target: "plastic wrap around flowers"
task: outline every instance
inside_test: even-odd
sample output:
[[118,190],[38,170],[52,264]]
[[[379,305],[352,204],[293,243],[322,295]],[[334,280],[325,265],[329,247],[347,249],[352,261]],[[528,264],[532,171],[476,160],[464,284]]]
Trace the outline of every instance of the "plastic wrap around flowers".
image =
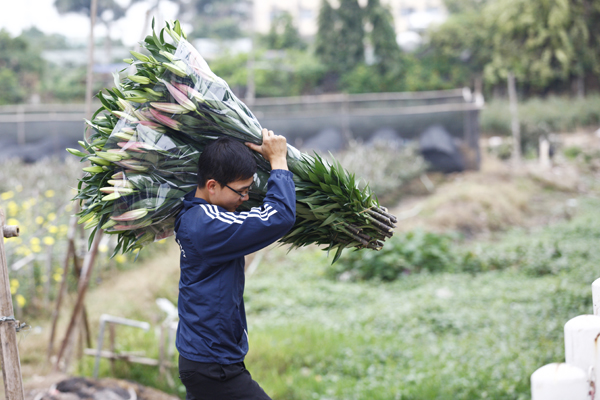
[[[261,125],[250,111],[232,92],[226,82],[213,73],[206,62],[187,40],[176,20],[172,27],[168,24],[157,36],[155,32],[145,39],[144,46],[150,55],[131,52],[137,60],[126,60],[135,66],[136,72],[121,81],[115,74],[115,87],[97,94],[103,105],[87,123],[92,135],[80,143],[86,152],[68,149],[71,153],[92,164],[82,169],[88,173],[79,181],[77,198],[82,204],[79,222],[92,229],[90,241],[98,228],[119,236],[115,253],[139,249],[151,242],[170,236],[173,232],[174,219],[181,208],[183,195],[197,187],[196,172],[198,157],[207,144],[222,136],[228,136],[243,142],[262,143]],[[317,155],[309,156],[288,145],[288,165],[294,174],[297,196],[297,215],[295,227],[279,241],[297,246],[313,244],[327,245],[327,250],[336,249],[335,261],[346,247],[381,249],[384,239],[392,236],[396,219],[380,206],[368,186],[361,190],[356,179],[336,162],[329,163]],[[257,183],[244,207],[259,206],[265,194],[270,165],[260,154],[254,153],[258,164]],[[165,40],[165,33],[172,38],[172,43]]]

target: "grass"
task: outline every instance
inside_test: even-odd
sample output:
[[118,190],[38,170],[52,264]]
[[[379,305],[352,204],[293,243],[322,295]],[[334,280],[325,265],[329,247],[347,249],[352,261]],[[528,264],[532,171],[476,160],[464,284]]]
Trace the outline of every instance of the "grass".
[[[287,256],[275,251],[268,255],[270,260],[248,284],[247,291],[251,346],[246,364],[273,399],[447,399],[528,399],[530,374],[545,364],[564,359],[562,325],[571,318],[591,311],[590,282],[572,280],[565,274],[532,276],[516,268],[477,274],[453,273],[411,275],[393,283],[345,283],[323,279],[321,275],[328,264],[326,258],[318,252],[291,253]],[[590,263],[581,267],[595,269]]]
[[[599,275],[600,256],[595,251],[600,234],[599,199],[581,201],[579,213],[572,220],[538,230],[511,230],[497,242],[475,242],[468,245],[480,257],[498,261],[504,268],[474,273],[423,273],[408,275],[394,282],[343,282],[325,278],[330,259],[323,251],[311,247],[287,253],[284,247],[267,248],[259,268],[247,279],[246,302],[249,323],[250,349],[246,363],[253,376],[275,400],[290,399],[530,399],[529,382],[531,373],[546,363],[564,361],[563,326],[571,317],[592,312],[590,283]],[[157,297],[166,297],[174,301],[177,294],[177,248],[172,245],[138,268],[121,272],[90,291],[87,304],[95,337],[99,313],[105,312],[129,318],[145,320],[157,326],[164,316],[153,303]],[[174,370],[175,386],[171,387],[165,378],[159,376],[156,368],[116,362],[114,375],[107,360],[102,360],[100,375],[130,379],[185,397]],[[125,327],[117,327],[117,344],[120,351],[145,351],[145,356],[157,358],[158,351],[156,330],[147,332]],[[47,342],[31,336],[20,343],[24,363],[37,361]],[[93,357],[84,357],[75,367],[74,373],[90,376],[93,370]],[[554,243],[560,243],[561,255],[556,257]],[[541,272],[536,266],[551,266]],[[39,354],[31,359],[31,351]]]
[[[522,134],[526,135],[533,135],[541,133],[571,132],[583,127],[593,126],[600,123],[600,96],[596,94],[587,96],[583,99],[552,96],[545,98],[534,98],[519,102],[519,115]],[[481,131],[487,134],[506,135],[511,135],[511,122],[508,101],[504,100],[493,100],[487,103],[481,114]]]

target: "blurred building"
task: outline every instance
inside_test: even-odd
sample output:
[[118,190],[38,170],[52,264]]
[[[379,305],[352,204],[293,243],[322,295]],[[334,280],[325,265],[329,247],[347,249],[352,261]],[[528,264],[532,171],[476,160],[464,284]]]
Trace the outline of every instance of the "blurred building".
[[[392,13],[394,19],[398,42],[402,47],[409,48],[420,43],[420,34],[430,26],[444,21],[448,14],[442,0],[381,0],[382,4],[386,5]],[[322,0],[288,0],[284,2],[280,0],[260,0],[254,2],[254,25],[256,32],[267,33],[273,20],[283,12],[289,12],[293,17],[300,34],[305,37],[313,37],[317,32],[317,20]],[[338,0],[330,0],[333,7],[339,6]],[[358,0],[362,6],[366,5],[367,0]]]

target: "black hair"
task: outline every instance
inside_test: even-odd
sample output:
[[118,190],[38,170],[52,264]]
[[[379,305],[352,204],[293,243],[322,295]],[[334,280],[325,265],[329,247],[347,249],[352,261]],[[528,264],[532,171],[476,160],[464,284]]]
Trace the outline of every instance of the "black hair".
[[200,155],[198,165],[197,183],[199,188],[204,188],[208,179],[214,179],[222,186],[238,180],[243,180],[248,179],[254,175],[257,169],[257,165],[251,150],[245,144],[228,137],[222,137],[208,145]]

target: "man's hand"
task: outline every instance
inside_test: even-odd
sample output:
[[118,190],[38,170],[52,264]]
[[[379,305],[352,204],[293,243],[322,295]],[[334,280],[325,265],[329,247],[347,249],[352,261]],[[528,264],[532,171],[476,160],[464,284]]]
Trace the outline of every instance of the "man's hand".
[[275,135],[272,130],[262,129],[263,141],[261,146],[251,143],[246,142],[245,144],[251,149],[261,154],[264,158],[270,162],[272,169],[282,169],[286,170],[288,169],[286,157],[287,153],[287,142],[285,137],[280,135]]

